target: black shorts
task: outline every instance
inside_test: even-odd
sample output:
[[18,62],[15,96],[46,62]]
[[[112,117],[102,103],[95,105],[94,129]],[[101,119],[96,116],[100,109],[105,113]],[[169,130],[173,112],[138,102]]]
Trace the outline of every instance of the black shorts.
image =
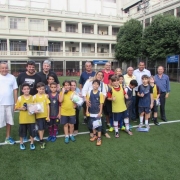
[[[90,127],[88,128],[93,129],[93,121],[96,121],[98,119],[95,117],[90,117],[89,121],[90,120],[89,126],[90,124]],[[102,130],[102,126],[98,126],[100,127],[95,128],[97,132],[101,132]],[[102,121],[102,120],[101,119],[101,121]]]
[[59,125],[60,123],[60,119],[56,118],[57,119],[50,119],[49,123],[48,121],[47,124],[48,126]]
[[38,118],[40,119],[36,119],[36,123],[38,127],[38,130],[45,130],[46,126],[46,122],[45,118]]
[[76,116],[75,115],[73,116],[61,116],[61,120],[60,123],[64,125],[68,123],[71,124],[75,124],[76,122]]
[[150,110],[153,112],[158,112],[158,106],[156,104],[156,100],[154,100],[153,108]]
[[109,102],[107,100],[103,106],[103,111],[104,115],[108,116],[112,116],[112,102]]
[[149,114],[151,111],[150,107],[139,107],[138,112],[139,110],[139,114],[143,113],[144,111],[145,114]]
[[127,110],[125,110],[125,111],[117,113],[112,113],[113,121],[119,121],[123,119],[124,121],[124,119],[129,117]]
[[26,137],[27,135],[27,131],[28,131],[30,136],[33,137],[35,137],[35,130],[36,132],[35,127],[35,123],[31,123],[33,124],[20,124],[19,127],[19,136],[22,137]]
[[87,108],[86,104],[86,101],[85,101],[82,106],[85,112],[86,112],[86,106]]

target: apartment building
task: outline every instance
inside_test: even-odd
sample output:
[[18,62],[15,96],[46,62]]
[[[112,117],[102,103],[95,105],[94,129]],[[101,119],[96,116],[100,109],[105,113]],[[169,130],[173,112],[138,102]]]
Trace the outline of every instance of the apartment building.
[[[121,25],[125,22],[125,18],[122,17],[122,13],[118,14],[117,2],[113,0],[59,0],[0,0],[0,60],[8,62],[11,72],[16,75],[25,69],[25,65],[28,60],[35,60],[37,63],[37,70],[40,72],[43,60],[48,59],[52,61],[52,69],[58,73],[58,75],[79,75],[81,72],[86,61],[92,61],[96,70],[97,69],[101,68],[105,62],[110,61],[114,67],[118,64],[114,57],[114,48],[116,41],[116,36]],[[84,2],[83,7],[80,3]],[[101,11],[96,12],[97,8]],[[96,4],[97,7],[93,8]]]

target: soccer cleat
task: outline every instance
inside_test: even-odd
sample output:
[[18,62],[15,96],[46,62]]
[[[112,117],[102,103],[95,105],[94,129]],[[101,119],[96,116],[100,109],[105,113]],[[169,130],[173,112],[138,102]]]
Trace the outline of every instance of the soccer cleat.
[[25,150],[26,148],[24,144],[20,144],[20,148],[21,150]]
[[137,126],[140,128],[144,127],[143,126],[143,123],[141,123]]
[[69,142],[69,137],[65,137],[64,143],[65,142],[67,145]]
[[87,124],[87,118],[84,118],[83,122],[81,123],[83,124]]
[[34,144],[30,144],[30,149],[33,150],[35,149],[35,145]]
[[52,137],[51,138],[51,142],[55,142],[57,138],[54,136]]
[[10,138],[6,138],[5,141],[6,144],[11,144],[12,145],[16,143],[13,138],[9,137]]
[[52,136],[47,136],[49,137],[45,140],[50,141],[52,140]]
[[110,127],[109,130],[109,132],[113,132],[114,128],[112,127]]
[[117,138],[119,138],[119,133],[117,131],[115,134],[116,139]]
[[154,121],[154,124],[158,126],[161,124],[157,121]]
[[60,133],[57,131],[56,134],[57,135]]
[[123,132],[125,130],[125,126],[122,126],[121,129]]
[[99,139],[98,137],[96,145],[99,146],[101,146],[102,142],[100,137]]
[[28,138],[27,137],[23,137],[23,143],[24,143],[28,142]]
[[47,145],[43,142],[41,142],[40,145],[41,149],[45,149],[45,145]]
[[150,128],[149,124],[146,124],[145,127],[149,129],[150,129]]
[[91,143],[92,142],[96,140],[97,140],[97,136],[92,136],[94,137],[90,138]]
[[36,136],[35,135],[34,140],[39,142],[40,140],[38,136]]
[[73,135],[68,138],[73,142],[77,141],[76,140]]

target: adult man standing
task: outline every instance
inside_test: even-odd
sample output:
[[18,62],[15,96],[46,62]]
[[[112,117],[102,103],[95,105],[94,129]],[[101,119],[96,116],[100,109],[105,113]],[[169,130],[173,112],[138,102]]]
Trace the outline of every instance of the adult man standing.
[[[86,81],[90,78],[95,76],[95,72],[92,70],[92,66],[91,62],[87,61],[85,64],[85,71],[83,72],[82,73],[79,80],[80,87],[79,85],[80,89],[81,91]],[[83,123],[84,125],[87,121],[86,116],[86,103],[84,103],[83,106],[84,121]]]
[[109,79],[109,75],[114,75],[114,73],[111,69],[111,63],[109,62],[107,62],[104,67],[104,70],[102,71],[104,75],[103,83],[104,82],[106,84],[110,83],[109,82],[108,77]]
[[[124,75],[124,84],[125,86],[129,86],[131,80],[136,80],[136,78],[133,74],[134,69],[132,68],[134,67],[128,67],[127,70],[127,74]],[[130,113],[132,113],[130,118],[134,121],[136,120],[136,111],[135,107],[136,97],[135,91],[133,88],[132,104],[131,106],[132,112]]]
[[13,116],[15,102],[17,101],[17,90],[18,88],[16,80],[14,76],[8,73],[8,67],[7,63],[3,62],[1,62],[0,65],[0,105],[0,128],[6,126],[6,136],[5,143],[10,144],[15,144],[15,141],[10,136],[11,129],[11,125],[14,125]]
[[135,88],[136,94],[136,104],[135,102],[136,106],[136,118],[139,118],[138,105],[139,101],[139,97],[137,96],[138,88],[142,83],[142,79],[141,79],[143,75],[147,75],[149,78],[151,75],[151,74],[149,70],[145,69],[145,63],[141,61],[140,60],[138,67],[138,69],[134,70],[133,75],[135,76],[138,83],[138,87]]
[[51,62],[49,60],[45,60],[43,63],[43,70],[37,74],[41,77],[42,82],[45,83],[46,86],[48,84],[47,80],[47,76],[50,74],[52,74],[53,75],[55,79],[54,79],[57,84],[58,84],[57,89],[59,92],[60,88],[60,84],[57,76],[55,72],[51,71],[50,70],[51,66]]
[[164,74],[164,68],[161,66],[159,66],[157,70],[158,74],[155,75],[155,82],[158,86],[160,91],[160,109],[161,119],[166,122],[167,121],[165,111],[165,106],[166,98],[168,98],[170,90],[170,84],[168,75]]
[[[30,93],[31,95],[35,95],[37,92],[36,86],[38,82],[42,82],[41,78],[37,73],[36,75],[35,66],[35,61],[28,61],[26,67],[26,72],[24,72],[20,74],[19,75],[17,78],[17,82],[18,86],[20,86],[24,83],[28,83],[30,86]],[[22,96],[22,92],[20,89],[20,93]]]

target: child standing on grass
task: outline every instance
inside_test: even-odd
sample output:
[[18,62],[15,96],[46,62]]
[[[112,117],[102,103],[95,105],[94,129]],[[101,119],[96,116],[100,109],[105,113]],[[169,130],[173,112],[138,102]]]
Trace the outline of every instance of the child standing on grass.
[[38,127],[38,131],[40,140],[40,145],[41,149],[45,149],[45,143],[43,139],[44,133],[46,123],[46,119],[48,121],[50,121],[49,114],[49,104],[50,102],[48,98],[47,94],[45,94],[45,84],[41,82],[37,83],[37,89],[38,93],[33,97],[34,99],[34,103],[41,103],[43,107],[43,112],[37,113],[36,114],[36,122]]
[[48,122],[49,138],[48,136],[47,141],[55,142],[57,138],[56,137],[57,132],[58,128],[58,125],[60,121],[59,119],[60,117],[60,108],[59,97],[59,93],[57,91],[57,84],[56,82],[52,82],[50,85],[50,90],[52,91],[48,94],[50,102],[50,121]]
[[150,85],[153,89],[153,98],[154,102],[152,110],[151,108],[154,124],[156,125],[160,125],[158,121],[157,120],[158,109],[158,105],[159,101],[160,93],[159,87],[155,84],[154,80],[154,76],[151,76],[150,79]]
[[55,82],[55,76],[53,74],[49,74],[47,77],[47,81],[48,83],[49,84],[45,85],[45,93],[48,94],[51,92],[50,88],[50,84],[54,82]]
[[129,129],[129,120],[127,112],[127,108],[126,107],[124,97],[128,98],[124,91],[121,87],[119,83],[119,77],[115,75],[111,77],[112,85],[112,91],[110,92],[108,92],[108,99],[112,101],[112,114],[114,123],[115,133],[115,137],[118,138],[119,136],[118,126],[118,122],[120,119],[124,119],[125,127],[125,131],[130,135],[132,135],[132,133]]
[[32,96],[29,94],[30,90],[30,85],[26,83],[22,84],[22,89],[23,95],[19,96],[17,101],[15,105],[15,110],[19,110],[19,128],[20,144],[20,148],[21,150],[25,150],[26,148],[24,144],[23,143],[23,137],[26,137],[27,135],[27,131],[29,131],[30,137],[30,149],[33,150],[35,149],[34,141],[35,133],[35,116],[34,114],[30,115],[27,110],[27,105],[33,103],[33,96]]
[[[74,92],[70,90],[71,86],[71,82],[69,81],[64,81],[63,83],[63,87],[61,93],[60,91],[60,95],[59,99],[61,104],[61,124],[65,125],[64,126],[65,139],[65,143],[67,144],[69,143],[69,139],[73,142],[75,142],[75,139],[73,135],[74,129],[74,124],[76,123],[76,119],[75,112],[76,105],[72,102],[71,97]],[[70,135],[69,133],[70,130]]]
[[139,96],[139,102],[138,107],[139,105],[140,122],[139,127],[141,128],[143,125],[143,120],[145,114],[145,124],[146,128],[150,128],[148,121],[151,110],[153,107],[153,101],[154,103],[153,96],[153,89],[149,84],[149,77],[147,75],[143,75],[141,79],[142,79],[142,84],[138,87],[138,91],[137,95]]
[[[96,140],[97,140],[96,146],[100,146],[102,142],[101,139],[102,121],[101,122],[102,110],[104,101],[104,97],[103,95],[98,89],[100,85],[100,81],[98,80],[94,80],[92,83],[93,88],[94,89],[87,93],[86,100],[89,101],[90,101],[91,105],[89,108],[88,106],[86,112],[87,116],[90,116],[90,128],[93,129],[93,136],[94,137],[90,138],[91,143],[92,142]],[[98,137],[97,135],[98,133]]]

